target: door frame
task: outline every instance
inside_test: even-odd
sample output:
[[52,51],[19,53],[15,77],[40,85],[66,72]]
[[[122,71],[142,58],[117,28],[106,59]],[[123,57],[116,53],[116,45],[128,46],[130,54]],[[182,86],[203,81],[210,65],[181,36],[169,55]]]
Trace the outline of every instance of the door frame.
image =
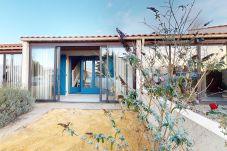
[[[95,85],[95,61],[99,59],[95,59],[100,57],[96,56],[88,56],[92,58],[90,59],[86,59],[87,56],[69,56],[69,78],[70,78],[68,82],[69,82],[69,94],[78,94],[76,93],[83,94],[99,94],[100,92],[100,88],[96,88]],[[83,62],[87,60],[91,60],[92,62],[92,75],[91,86],[92,86],[91,88],[87,88],[83,87],[83,83],[84,85],[82,78],[84,75],[83,70],[84,66]],[[72,87],[72,59],[79,59],[80,63],[80,87]]]
[[[55,93],[55,98],[51,101],[60,101],[60,64],[61,48],[65,46],[66,45],[59,45],[55,46],[55,79],[58,82],[55,85],[55,87],[58,89],[53,92]],[[102,88],[103,90],[102,81],[102,62],[103,64],[102,57],[102,51],[105,49],[107,49],[107,45],[98,45],[90,44],[90,45],[86,43],[86,45],[84,44],[75,44],[72,46],[98,46],[99,48],[99,59],[100,63],[99,68],[100,66],[99,85],[99,102],[108,102],[108,100],[106,100],[105,93],[104,95]],[[69,75],[68,76],[69,72],[67,72],[68,77],[66,81],[68,84],[68,88],[67,92],[69,93],[69,80],[70,82]],[[31,73],[29,73],[29,81],[31,77]],[[30,62],[29,66],[31,67],[31,60],[30,58]],[[29,53],[31,59],[31,52],[30,54]],[[29,86],[31,86],[30,84]]]

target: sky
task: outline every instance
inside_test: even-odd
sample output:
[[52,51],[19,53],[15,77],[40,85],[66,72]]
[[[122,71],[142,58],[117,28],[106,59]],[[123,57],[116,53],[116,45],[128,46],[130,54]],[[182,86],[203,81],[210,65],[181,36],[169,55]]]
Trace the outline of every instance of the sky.
[[[164,5],[165,0],[0,0],[0,43],[16,43],[20,42],[20,36],[73,36],[96,35],[116,35],[116,27],[120,28],[124,33],[131,34],[151,33],[152,31],[150,28],[143,24],[144,18],[151,24],[153,23],[153,14],[145,7],[151,6],[158,7]],[[211,25],[220,25],[227,24],[227,0],[197,0],[193,13],[198,12],[200,9],[202,12],[199,18],[202,23],[212,20]],[[175,0],[179,3],[185,3],[190,0]]]

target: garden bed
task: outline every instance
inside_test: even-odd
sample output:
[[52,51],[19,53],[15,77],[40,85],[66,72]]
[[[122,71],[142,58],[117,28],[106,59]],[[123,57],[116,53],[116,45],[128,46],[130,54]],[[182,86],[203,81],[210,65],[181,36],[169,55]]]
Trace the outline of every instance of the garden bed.
[[[90,150],[88,151],[96,150],[95,145],[91,145],[86,143],[82,141],[80,136],[72,136],[66,131],[62,131],[65,129],[61,126],[57,124],[61,123],[65,123],[72,122],[71,126],[75,131],[79,135],[90,132],[109,134],[110,135],[114,134],[114,129],[112,128],[110,120],[104,114],[104,110],[87,110],[65,109],[59,109],[51,111],[46,114],[39,120],[10,136],[1,140],[0,150],[29,151],[38,150],[42,151],[59,150],[63,151],[66,150],[74,150],[79,151]],[[138,121],[134,112],[126,112],[124,117],[125,118],[121,119],[122,114],[121,110],[115,110],[111,113],[116,121],[117,125],[121,130],[127,141],[129,145],[129,150],[143,150],[143,147],[146,146],[144,139],[146,139],[142,132],[144,128]]]
[[212,114],[211,109],[210,110],[209,104],[198,104],[200,105],[195,105],[190,107],[190,109],[194,112],[206,117],[217,122],[220,122],[220,116],[221,118],[220,114],[226,114],[227,116],[227,105],[218,105],[218,109],[214,110],[214,111]]

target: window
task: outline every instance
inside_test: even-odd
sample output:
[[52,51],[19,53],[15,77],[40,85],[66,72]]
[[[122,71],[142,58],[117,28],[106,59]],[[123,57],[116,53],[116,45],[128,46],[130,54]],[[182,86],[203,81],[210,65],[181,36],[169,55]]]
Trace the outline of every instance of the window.
[[31,66],[32,70],[31,77],[31,89],[32,95],[38,99],[54,99],[55,97],[55,85],[54,68],[55,64],[54,61],[55,53],[55,49],[51,47],[32,47],[32,59]]

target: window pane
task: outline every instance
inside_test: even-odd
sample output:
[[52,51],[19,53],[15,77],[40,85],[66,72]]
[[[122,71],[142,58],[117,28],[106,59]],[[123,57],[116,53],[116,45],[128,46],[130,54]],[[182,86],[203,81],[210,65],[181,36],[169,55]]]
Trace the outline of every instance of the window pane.
[[38,99],[54,99],[54,80],[55,82],[54,73],[54,48],[46,47],[33,47],[32,50],[32,70],[31,87],[32,95]]
[[[201,46],[201,58],[203,58],[213,53],[218,53],[217,59],[219,59],[226,55],[226,46],[222,45],[218,45],[216,46]],[[226,64],[227,62],[226,58],[225,60],[224,60]]]
[[112,100],[117,100],[118,95],[122,95],[127,94],[128,90],[133,88],[133,70],[131,66],[124,61],[124,57],[126,52],[124,48],[120,47],[109,47],[108,50],[102,49],[102,67],[103,65],[102,72],[102,86],[103,84],[102,90],[105,94],[107,96],[102,97],[102,100],[107,100],[111,101]]
[[98,88],[99,88],[99,80],[100,76],[99,78],[100,72],[99,73],[100,69],[99,71],[100,65],[100,61],[96,60],[95,61],[95,87]]
[[101,88],[102,101],[106,101],[107,100],[106,95],[106,89],[107,91],[106,87],[107,83],[106,85],[107,81],[106,83],[107,79],[106,74],[107,70],[106,66],[107,62],[106,63],[107,59],[107,51],[105,47],[101,48],[101,66],[100,64],[101,71],[100,69],[101,73],[101,84],[102,82],[101,86],[102,90]]
[[21,69],[22,59],[22,55],[20,54],[6,54],[6,63],[5,74],[5,78],[7,86],[11,86],[20,87],[21,85]]
[[92,61],[88,60],[84,61],[83,62],[83,87],[86,88],[91,88],[92,86]]
[[71,70],[72,76],[72,87],[80,87],[80,60],[76,58],[77,59],[72,59],[72,70],[71,68],[72,72]]

